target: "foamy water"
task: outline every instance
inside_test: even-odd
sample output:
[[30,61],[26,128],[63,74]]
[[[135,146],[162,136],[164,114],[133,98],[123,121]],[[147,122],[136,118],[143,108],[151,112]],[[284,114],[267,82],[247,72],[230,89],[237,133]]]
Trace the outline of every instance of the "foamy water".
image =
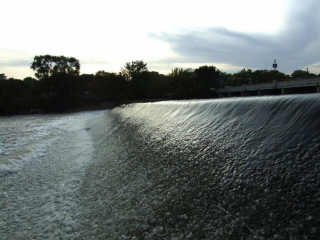
[[94,119],[103,113],[99,112],[64,115],[30,116],[6,117],[1,119],[0,127],[2,148],[0,168],[2,172],[0,190],[0,233],[1,239],[75,239],[79,230],[79,202],[78,193],[86,168],[92,159],[93,149],[92,141],[87,128],[88,119]]

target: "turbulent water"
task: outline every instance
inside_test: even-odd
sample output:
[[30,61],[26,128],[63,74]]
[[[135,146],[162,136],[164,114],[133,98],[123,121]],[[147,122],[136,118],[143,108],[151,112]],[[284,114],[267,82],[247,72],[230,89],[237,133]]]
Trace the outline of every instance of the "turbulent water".
[[320,231],[320,101],[319,94],[310,95],[246,98],[193,101],[177,101],[133,104],[111,110],[63,115],[38,115],[0,118],[0,239],[316,239]]

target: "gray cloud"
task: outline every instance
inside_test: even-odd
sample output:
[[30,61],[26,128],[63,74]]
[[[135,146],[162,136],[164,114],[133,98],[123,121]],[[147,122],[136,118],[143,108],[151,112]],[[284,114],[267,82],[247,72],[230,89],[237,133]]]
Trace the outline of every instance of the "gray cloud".
[[[289,73],[296,69],[311,65],[320,61],[320,18],[318,13],[320,9],[320,2],[317,0],[304,0],[306,1],[292,0],[290,11],[287,16],[284,29],[276,35],[258,34],[250,34],[231,31],[223,28],[211,28],[204,31],[192,31],[182,34],[162,34],[155,37],[169,43],[174,51],[183,57],[177,61],[184,62],[208,62],[221,63],[252,68],[265,69],[270,68],[274,58],[278,59],[280,71]],[[269,16],[272,17],[272,12]]]

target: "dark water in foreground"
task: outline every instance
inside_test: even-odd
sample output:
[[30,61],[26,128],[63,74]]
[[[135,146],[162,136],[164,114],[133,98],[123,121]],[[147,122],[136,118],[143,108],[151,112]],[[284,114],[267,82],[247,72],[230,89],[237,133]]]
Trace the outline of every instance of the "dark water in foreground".
[[177,239],[317,239],[320,231],[320,146],[320,95],[310,95],[229,99],[223,100],[163,102],[131,105],[111,111],[74,114],[69,115],[7,118],[0,118],[0,239]]

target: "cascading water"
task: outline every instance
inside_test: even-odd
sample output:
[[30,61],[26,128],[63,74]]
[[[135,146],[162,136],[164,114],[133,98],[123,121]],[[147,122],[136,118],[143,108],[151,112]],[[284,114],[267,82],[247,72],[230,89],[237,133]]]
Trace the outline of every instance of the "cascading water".
[[[30,225],[22,231],[36,239],[53,236],[65,239],[314,239],[319,235],[320,217],[320,95],[309,95],[268,97],[240,98],[194,101],[176,101],[132,104],[102,113],[95,113],[83,120],[82,127],[75,130],[70,134],[64,132],[57,136],[58,142],[39,164],[38,170],[44,174],[28,174],[34,166],[30,164],[15,173],[0,176],[6,182],[0,183],[1,191],[7,194],[7,217],[0,213],[3,222],[0,228],[0,236],[7,236],[17,230],[12,224],[22,225],[29,217],[38,227]],[[52,210],[45,212],[46,204],[40,208],[29,203],[32,215],[19,218],[8,217],[12,213],[18,215],[24,211],[23,201],[10,208],[10,201],[20,196],[30,200],[32,196],[49,199],[66,212],[65,217],[49,219],[57,212]],[[55,192],[40,195],[42,187],[31,188],[22,194],[18,182],[27,175],[31,182],[40,182],[45,179],[40,185],[50,185]],[[68,167],[54,179],[50,174],[55,176],[55,166],[60,172],[68,161]],[[56,224],[45,231],[40,228],[49,224]],[[60,121],[69,122],[75,120],[71,117]],[[73,159],[82,159],[81,164]]]

